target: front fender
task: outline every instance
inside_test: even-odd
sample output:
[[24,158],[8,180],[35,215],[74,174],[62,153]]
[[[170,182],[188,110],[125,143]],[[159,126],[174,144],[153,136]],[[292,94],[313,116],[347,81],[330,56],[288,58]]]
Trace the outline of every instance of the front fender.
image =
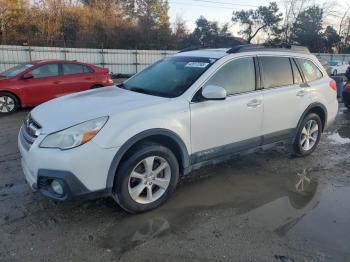
[[190,157],[187,149],[185,144],[181,138],[175,133],[169,130],[161,128],[152,128],[154,129],[149,129],[133,136],[124,143],[118,151],[113,160],[109,169],[106,185],[107,191],[111,192],[113,188],[116,171],[119,165],[122,158],[129,149],[135,144],[145,138],[156,135],[166,136],[167,137],[176,143],[181,152],[181,156],[184,170],[190,166]]

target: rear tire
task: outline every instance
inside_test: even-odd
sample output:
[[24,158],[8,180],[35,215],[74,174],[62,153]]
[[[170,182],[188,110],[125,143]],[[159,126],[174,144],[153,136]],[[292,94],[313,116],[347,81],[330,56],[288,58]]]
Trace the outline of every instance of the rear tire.
[[296,156],[303,157],[311,154],[316,148],[320,140],[322,131],[323,130],[321,118],[315,113],[310,113],[303,119],[297,132],[293,145],[293,155]]
[[127,154],[126,158],[118,169],[115,180],[113,194],[116,201],[123,209],[130,213],[139,213],[149,211],[163,204],[169,197],[176,187],[179,177],[179,165],[177,159],[172,151],[160,144],[148,143],[139,147]]
[[19,107],[19,102],[16,96],[15,96],[10,93],[4,92],[0,92],[0,115],[10,114],[16,112]]

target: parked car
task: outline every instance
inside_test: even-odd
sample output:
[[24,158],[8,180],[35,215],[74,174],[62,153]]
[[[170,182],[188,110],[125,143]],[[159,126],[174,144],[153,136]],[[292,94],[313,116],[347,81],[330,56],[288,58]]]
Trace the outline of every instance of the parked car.
[[347,82],[350,82],[350,60],[348,63],[348,67],[345,73],[345,79],[346,77],[345,81]]
[[350,81],[348,81],[345,85],[343,90],[342,97],[343,102],[345,106],[349,109],[350,109]]
[[165,58],[142,71],[116,87],[89,91],[59,98],[34,108],[20,130],[18,143],[25,177],[32,188],[53,199],[61,201],[111,196],[127,211],[133,213],[148,211],[164,203],[174,190],[180,177],[206,165],[220,162],[245,151],[285,142],[296,156],[307,156],[316,149],[322,133],[334,120],[338,110],[335,81],[330,78],[315,56],[310,54],[306,48],[297,47],[283,48],[267,48],[250,44],[227,49],[210,49],[181,52],[174,56]]
[[332,68],[329,63],[328,60],[325,59],[321,57],[319,57],[318,60],[319,60],[321,64],[324,68],[329,76],[333,75],[333,71]]
[[347,70],[348,64],[344,62],[336,61],[330,61],[329,64],[332,70],[332,74],[336,76],[336,75],[345,74],[346,70]]
[[113,85],[108,69],[103,68],[92,65],[74,61],[52,60],[42,60],[18,65],[1,73],[0,74],[0,114],[5,114],[14,112],[20,107],[28,107],[35,106],[42,103],[57,97],[94,88]]

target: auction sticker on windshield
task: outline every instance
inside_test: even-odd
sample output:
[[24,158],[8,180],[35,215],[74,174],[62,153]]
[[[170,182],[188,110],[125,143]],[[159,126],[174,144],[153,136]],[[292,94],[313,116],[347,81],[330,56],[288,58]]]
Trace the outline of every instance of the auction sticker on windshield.
[[201,68],[204,68],[208,66],[209,64],[210,63],[198,62],[190,62],[188,63],[187,63],[185,67]]

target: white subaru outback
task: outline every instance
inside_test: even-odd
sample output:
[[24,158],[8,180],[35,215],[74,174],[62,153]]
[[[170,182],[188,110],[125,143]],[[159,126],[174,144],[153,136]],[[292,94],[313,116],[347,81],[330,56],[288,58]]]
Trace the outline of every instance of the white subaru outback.
[[174,190],[180,177],[202,166],[229,159],[241,152],[281,142],[288,144],[294,155],[305,156],[314,151],[325,128],[334,120],[337,113],[336,84],[327,74],[315,56],[311,55],[306,48],[292,46],[277,48],[249,45],[245,45],[227,49],[210,49],[185,51],[157,62],[118,86],[89,91],[58,98],[35,108],[21,127],[18,144],[22,158],[22,166],[26,179],[32,188],[53,199],[62,201],[111,196],[128,212],[137,213],[156,208],[166,200]]

